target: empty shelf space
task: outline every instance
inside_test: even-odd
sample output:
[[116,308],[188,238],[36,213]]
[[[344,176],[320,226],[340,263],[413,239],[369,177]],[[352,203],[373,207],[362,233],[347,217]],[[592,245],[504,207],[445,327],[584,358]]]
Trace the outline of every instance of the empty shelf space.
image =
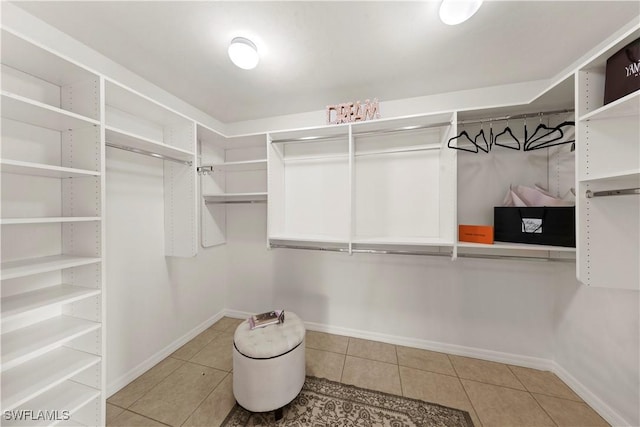
[[63,167],[52,165],[43,164],[5,159],[0,161],[0,172],[23,175],[38,176],[54,178],[65,178],[86,177],[101,176],[100,172],[88,170]]
[[5,371],[54,349],[59,346],[80,336],[100,328],[101,324],[83,319],[66,316],[58,316],[7,333],[2,334],[2,371]]
[[21,277],[52,271],[101,262],[101,258],[93,257],[87,257],[67,255],[55,255],[51,256],[4,262],[1,265],[1,279],[3,280]]
[[27,292],[1,298],[2,314],[2,320],[6,320],[14,316],[20,315],[31,311],[59,304],[66,304],[97,295],[102,292],[98,289],[87,288],[65,284],[58,285]]
[[580,121],[597,120],[607,119],[620,117],[633,116],[637,117],[640,113],[640,91],[636,91],[608,104],[605,105],[591,112],[584,115],[580,118]]
[[61,131],[99,125],[98,121],[87,117],[20,96],[2,91],[2,116],[14,120],[53,130]]
[[31,400],[71,378],[86,369],[100,362],[101,358],[98,356],[64,347],[60,347],[41,356],[2,373],[2,406],[4,410],[10,410]]
[[214,163],[210,165],[203,165],[203,167],[210,166],[213,168],[213,171],[221,170],[224,171],[238,171],[261,170],[266,169],[267,165],[267,159],[259,159],[257,160],[238,161],[218,163]]
[[0,219],[0,225],[36,224],[49,223],[56,223],[79,222],[101,221],[101,217],[41,217],[39,218],[6,218]]
[[[68,380],[16,408],[17,411],[26,410],[60,411],[64,410],[68,411],[71,416],[80,409],[100,395],[100,391],[91,387],[69,380]],[[12,423],[15,427],[40,426],[45,425],[50,426],[55,424],[55,419],[49,422],[37,420],[25,420]],[[70,425],[68,420],[56,425]]]
[[266,192],[256,192],[252,193],[231,193],[211,194],[207,194],[203,195],[205,202],[210,203],[226,203],[253,202],[266,201],[268,196]]
[[193,161],[194,153],[157,141],[122,130],[110,126],[106,126],[106,143],[122,147],[127,147],[178,159],[185,161]]

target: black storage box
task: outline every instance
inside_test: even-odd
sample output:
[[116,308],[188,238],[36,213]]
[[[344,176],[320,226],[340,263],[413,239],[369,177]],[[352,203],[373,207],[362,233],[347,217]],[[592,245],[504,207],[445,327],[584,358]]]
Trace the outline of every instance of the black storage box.
[[494,240],[497,241],[571,247],[575,247],[576,243],[575,224],[575,207],[494,207]]
[[610,57],[607,61],[606,66],[604,100],[605,105],[640,89],[640,39],[637,39],[620,50]]

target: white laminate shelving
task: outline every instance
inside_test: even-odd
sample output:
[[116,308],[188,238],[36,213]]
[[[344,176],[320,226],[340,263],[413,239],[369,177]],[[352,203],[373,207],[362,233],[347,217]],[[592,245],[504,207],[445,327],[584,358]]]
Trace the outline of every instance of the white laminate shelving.
[[30,162],[16,160],[2,159],[0,162],[0,172],[5,173],[32,176],[36,176],[52,178],[69,178],[92,177],[98,177],[102,174],[100,172],[82,169],[78,169]]
[[457,245],[460,248],[468,248],[492,250],[498,251],[502,250],[521,251],[530,251],[549,252],[547,251],[560,252],[575,253],[576,248],[559,246],[515,243],[503,242],[494,242],[494,244],[484,244],[468,242],[458,242]]
[[102,262],[100,257],[96,257],[65,255],[53,255],[50,256],[3,262],[2,265],[2,280],[17,278],[41,273],[69,268]]
[[185,161],[193,161],[193,152],[169,145],[159,141],[154,140],[119,129],[107,125],[106,130],[106,143],[113,144],[123,147],[128,147],[179,159]]
[[241,202],[258,202],[267,200],[267,192],[256,192],[254,193],[231,193],[209,194],[204,194],[203,199],[208,203],[218,203]]
[[2,117],[21,122],[27,123],[54,130],[63,131],[82,128],[90,126],[98,126],[99,122],[84,116],[17,95],[2,91]]
[[1,39],[1,82],[2,150],[0,164],[2,183],[1,217],[2,261],[0,265],[2,335],[1,333],[2,409],[9,410],[17,408],[34,413],[41,411],[69,411],[72,419],[76,410],[85,407],[78,415],[90,425],[105,425],[105,366],[102,357],[105,353],[106,338],[101,330],[105,310],[103,294],[105,238],[104,234],[105,192],[104,101],[104,84],[101,76],[41,45],[35,44],[4,27]]
[[[33,408],[42,408],[47,411],[59,411],[56,415],[60,418],[64,418],[64,414],[61,413],[59,407],[72,414],[100,396],[100,390],[75,382],[71,380],[67,380],[34,398],[22,405],[16,408],[16,411],[25,410],[30,410]],[[59,425],[69,425],[67,420],[63,420],[59,424],[57,420],[45,421],[37,420],[14,421],[11,426],[20,427],[37,427]]]
[[33,224],[58,223],[83,222],[101,221],[101,218],[99,217],[42,217],[38,218],[4,218],[0,219],[0,225],[10,225]]
[[[265,205],[268,198],[266,174],[267,164],[265,145],[266,141],[264,134],[233,138],[227,138],[204,126],[197,126],[200,159],[201,215],[201,243],[204,248],[226,243],[227,214],[229,206],[257,205],[258,207],[243,211],[245,215],[263,215],[261,205]],[[245,209],[244,206],[230,209]]]
[[576,212],[577,230],[577,278],[588,286],[640,290],[640,271],[638,267],[640,252],[640,196],[636,194],[624,194],[624,190],[640,189],[640,89],[605,105],[604,98],[607,75],[606,68],[607,59],[622,48],[640,37],[640,23],[635,28],[607,46],[596,57],[575,72],[578,80],[576,97],[579,116],[576,149],[578,157]]
[[1,298],[2,316],[2,320],[4,321],[16,316],[27,314],[32,311],[41,309],[47,307],[63,304],[68,304],[98,295],[102,292],[98,289],[95,289],[65,284],[56,285]]
[[4,410],[10,410],[31,400],[96,364],[101,362],[99,356],[64,347],[60,347],[45,354],[6,371],[2,372],[2,401]]
[[35,324],[6,333],[2,334],[2,371],[5,371],[58,347],[80,336],[100,328],[101,324],[87,320],[68,316],[58,316]]

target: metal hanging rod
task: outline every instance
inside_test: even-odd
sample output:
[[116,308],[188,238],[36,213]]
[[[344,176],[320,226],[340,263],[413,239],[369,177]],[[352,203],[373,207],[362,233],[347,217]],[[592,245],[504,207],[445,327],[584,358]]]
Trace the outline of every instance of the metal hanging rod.
[[589,198],[608,196],[627,195],[633,195],[640,194],[640,188],[631,188],[627,189],[610,190],[602,191],[596,191],[586,190],[586,197]]
[[[352,132],[353,137],[385,134],[419,130],[442,127],[451,125],[451,122],[441,122],[425,125],[407,126],[396,128],[384,129],[373,131]],[[343,138],[347,138],[349,136],[346,134],[341,134],[315,137],[311,136],[307,137],[294,138],[274,140],[270,141],[273,143],[290,143],[311,142],[320,141]]]
[[[475,254],[462,254],[458,253],[457,258],[497,259],[510,260],[553,262],[575,262],[575,259],[571,258],[530,257],[507,255]],[[452,257],[453,253],[420,251],[398,250],[359,249],[352,249],[351,253],[378,254],[408,255],[429,256]],[[344,248],[320,246],[309,246],[281,244],[270,244],[270,248],[310,250],[349,253],[348,248]]]
[[192,162],[164,155],[141,149],[126,146],[107,142],[104,144],[108,147],[119,149],[160,159],[165,160],[171,161],[185,165],[190,166],[192,165]]
[[556,115],[560,114],[571,113],[575,111],[574,109],[565,109],[563,110],[558,110],[524,114],[509,115],[498,117],[479,119],[458,121],[457,124],[469,124],[486,123],[490,122],[499,121],[513,120],[527,118],[534,118],[544,116]]
[[356,157],[372,155],[389,154],[393,153],[410,152],[420,151],[439,150],[443,147],[439,144],[434,144],[428,145],[419,146],[408,148],[402,148],[383,150],[368,152],[355,153],[354,156]]

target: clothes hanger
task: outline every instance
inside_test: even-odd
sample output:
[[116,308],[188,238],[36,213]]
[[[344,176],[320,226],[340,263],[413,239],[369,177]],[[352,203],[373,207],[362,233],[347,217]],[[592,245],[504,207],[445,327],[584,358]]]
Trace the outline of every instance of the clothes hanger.
[[560,128],[556,127],[550,127],[546,124],[542,123],[542,117],[540,117],[540,123],[536,128],[531,136],[525,137],[524,147],[524,151],[530,151],[539,145],[533,145],[534,143],[541,140],[554,135],[553,137],[546,141],[539,144],[543,144],[548,141],[549,143],[560,140],[564,137],[564,134]]
[[[483,123],[481,121],[481,128],[480,132],[476,135],[474,139],[474,143],[478,149],[482,150],[483,152],[487,153],[490,151],[490,147],[489,142],[488,142],[484,133],[483,127]],[[483,144],[485,148],[484,149],[482,145],[480,144]]]
[[552,129],[558,130],[561,134],[561,137],[556,137],[549,140],[544,141],[536,145],[525,146],[525,151],[531,151],[539,149],[549,148],[554,146],[566,144],[575,142],[575,138],[571,140],[564,141],[560,141],[564,136],[564,132],[562,128],[570,126],[575,126],[575,121],[564,121]]
[[[467,130],[463,130],[460,134],[454,137],[450,138],[447,144],[447,147],[453,149],[474,153],[478,153],[478,147],[473,139],[472,140],[466,131]],[[454,140],[458,140],[460,138],[466,138],[466,142],[467,141],[476,149],[474,150],[469,148],[457,146],[452,146],[451,144]]]
[[[511,129],[507,119],[507,125],[505,129],[501,132],[496,135],[493,141],[494,144],[501,147],[508,148],[514,150],[519,151],[521,147],[521,143],[513,133]],[[503,143],[499,142],[499,138],[504,135],[507,135],[512,140],[509,142],[513,142],[517,143],[517,148],[511,145],[507,145],[507,142]]]

